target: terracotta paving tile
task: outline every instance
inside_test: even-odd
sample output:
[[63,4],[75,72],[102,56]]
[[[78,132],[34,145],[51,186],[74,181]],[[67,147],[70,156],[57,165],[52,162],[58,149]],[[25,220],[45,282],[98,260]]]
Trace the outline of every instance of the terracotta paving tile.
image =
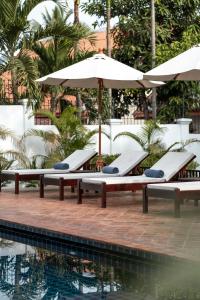
[[67,189],[64,201],[58,201],[58,190],[49,190],[45,192],[45,198],[40,200],[38,191],[23,191],[18,195],[8,190],[3,190],[0,194],[0,219],[46,229],[96,240],[139,249],[196,260],[200,260],[200,207],[194,207],[192,201],[189,201],[181,207],[181,219],[174,218],[173,213],[173,202],[171,201],[150,199],[149,214],[142,214],[142,197],[141,192],[131,193],[124,192],[120,193],[112,193],[108,195],[108,207],[105,209],[101,209],[99,200],[97,195],[88,193],[84,198],[82,205],[76,205],[76,193],[72,193]]

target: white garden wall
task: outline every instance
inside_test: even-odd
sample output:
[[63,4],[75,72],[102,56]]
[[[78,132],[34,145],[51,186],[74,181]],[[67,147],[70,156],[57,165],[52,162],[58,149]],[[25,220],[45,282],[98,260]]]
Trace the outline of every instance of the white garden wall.
[[[24,101],[24,105],[0,105],[0,125],[10,129],[18,136],[22,136],[24,132],[30,129],[56,130],[55,126],[41,125],[34,125],[34,118],[31,111],[26,109],[26,101]],[[165,127],[165,131],[161,137],[163,142],[166,146],[170,146],[173,143],[179,141],[185,141],[189,139],[195,138],[200,140],[200,134],[189,134],[189,125],[181,124],[166,124],[161,127]],[[102,153],[120,153],[128,149],[139,150],[140,146],[136,142],[131,139],[127,137],[120,137],[115,141],[110,142],[110,141],[106,136],[102,135]],[[114,138],[119,132],[128,131],[137,134],[141,131],[141,125],[127,125],[117,124],[115,119],[112,125],[103,125],[102,128]],[[45,154],[45,147],[41,139],[37,138],[30,138],[27,142],[26,147],[26,151],[30,158],[33,154]],[[200,165],[200,143],[194,143],[186,147],[189,151],[193,152],[197,157],[197,161]],[[5,141],[0,140],[0,150],[12,149],[13,145],[9,139]],[[94,145],[90,146],[98,151],[98,136],[96,135],[93,139]],[[93,125],[87,125],[86,127],[91,130],[98,127]]]

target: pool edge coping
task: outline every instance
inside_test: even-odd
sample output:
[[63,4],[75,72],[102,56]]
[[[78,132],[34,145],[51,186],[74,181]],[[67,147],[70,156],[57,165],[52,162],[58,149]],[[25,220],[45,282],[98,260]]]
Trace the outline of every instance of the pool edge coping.
[[60,232],[49,229],[33,226],[11,221],[0,219],[0,226],[15,230],[24,231],[30,234],[32,233],[40,235],[47,237],[51,239],[58,239],[67,242],[72,242],[80,245],[84,245],[88,247],[96,248],[101,250],[114,252],[119,254],[132,256],[138,259],[144,259],[146,260],[160,263],[177,262],[185,260],[186,261],[190,261],[189,259],[185,258],[158,252],[153,252],[149,250],[139,248],[135,248],[122,245],[115,243],[110,243],[106,241],[102,241],[90,238],[67,233]]

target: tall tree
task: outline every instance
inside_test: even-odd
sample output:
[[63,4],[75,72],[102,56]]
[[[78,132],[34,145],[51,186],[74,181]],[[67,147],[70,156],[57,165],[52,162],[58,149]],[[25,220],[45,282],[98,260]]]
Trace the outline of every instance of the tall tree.
[[[75,24],[80,24],[79,13],[79,8],[80,0],[74,0],[74,24],[77,25]],[[80,113],[81,103],[81,94],[79,90],[77,88],[76,101],[76,105],[78,109],[78,114],[80,118],[81,116],[81,111]],[[74,54],[75,58],[76,58],[78,50],[77,44],[74,50]]]
[[[153,0],[151,0],[151,43],[152,61],[152,68],[156,67],[155,66],[156,52],[156,32],[155,15],[155,1]],[[157,113],[156,93],[156,88],[153,88],[152,91],[152,113],[153,119],[156,119]]]
[[80,23],[79,16],[79,8],[80,0],[74,0],[74,24],[79,24]]
[[[84,38],[88,40],[92,45],[95,39],[91,30],[86,26],[79,24],[71,24],[69,21],[69,16],[72,14],[58,7],[56,7],[50,15],[47,11],[43,16],[43,25],[38,24],[33,38],[33,42],[31,46],[34,51],[37,55],[38,59],[38,64],[40,75],[43,76],[68,66],[75,62],[76,62],[91,55],[91,53],[78,51],[78,44],[80,40]],[[47,87],[43,90],[44,94],[49,94],[51,98],[51,110],[54,111],[56,110],[57,97],[62,98],[65,93],[66,89],[59,87]]]
[[[106,25],[107,23],[106,30],[106,34],[107,50],[107,54],[110,58],[111,56],[111,25],[110,26],[111,18],[111,2],[110,0],[106,0]],[[108,89],[108,97],[110,108],[110,117],[112,117],[112,89]],[[112,153],[112,149],[110,149],[111,151]]]
[[[144,0],[119,0],[117,1],[111,0],[112,9],[111,14],[112,17],[119,16],[119,21],[114,32],[113,30],[114,42],[113,56],[119,60],[144,72],[151,69],[151,8],[150,1]],[[183,51],[193,45],[200,42],[200,4],[199,0],[177,0],[171,1],[165,0],[155,1],[156,19],[156,65],[160,63],[162,58],[165,60]],[[106,16],[106,0],[89,0],[83,4],[84,11],[92,15],[96,15],[97,17]],[[162,87],[158,89],[158,105],[162,105],[163,101],[168,101],[172,95],[169,84],[167,87]],[[137,91],[130,101],[141,106],[146,107],[150,104],[148,99],[143,92]],[[176,90],[173,85],[173,90],[181,97],[185,97],[186,90],[180,89],[180,83],[176,83]],[[168,96],[166,89],[170,92]],[[123,113],[124,104],[121,111]],[[138,102],[138,98],[142,99]],[[162,97],[165,93],[165,98]]]
[[[1,53],[0,64],[0,74],[8,70],[11,74],[11,85],[13,101],[16,103],[18,99],[18,87],[22,85],[26,87],[27,95],[30,99],[35,95],[37,90],[37,86],[34,80],[38,77],[37,66],[33,54],[29,51],[27,49],[24,44],[24,39],[30,35],[31,29],[30,23],[27,18],[32,9],[38,4],[44,2],[44,0],[27,0],[23,1],[15,0],[0,0],[0,41],[1,39],[0,48]],[[52,0],[57,4],[61,5],[61,1],[57,0]]]

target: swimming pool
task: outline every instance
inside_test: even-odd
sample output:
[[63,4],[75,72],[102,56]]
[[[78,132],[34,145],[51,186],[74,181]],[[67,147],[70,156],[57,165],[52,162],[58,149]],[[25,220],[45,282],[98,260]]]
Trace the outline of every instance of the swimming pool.
[[144,260],[138,260],[131,256],[114,253],[80,245],[73,243],[68,243],[57,240],[51,240],[46,237],[38,236],[20,232],[8,230],[4,228],[0,232],[0,300],[14,299],[17,300],[66,300],[99,299],[144,300],[193,300],[200,299],[200,284],[199,286],[200,271],[199,264],[193,264],[185,261],[177,262],[170,260],[166,264]]

